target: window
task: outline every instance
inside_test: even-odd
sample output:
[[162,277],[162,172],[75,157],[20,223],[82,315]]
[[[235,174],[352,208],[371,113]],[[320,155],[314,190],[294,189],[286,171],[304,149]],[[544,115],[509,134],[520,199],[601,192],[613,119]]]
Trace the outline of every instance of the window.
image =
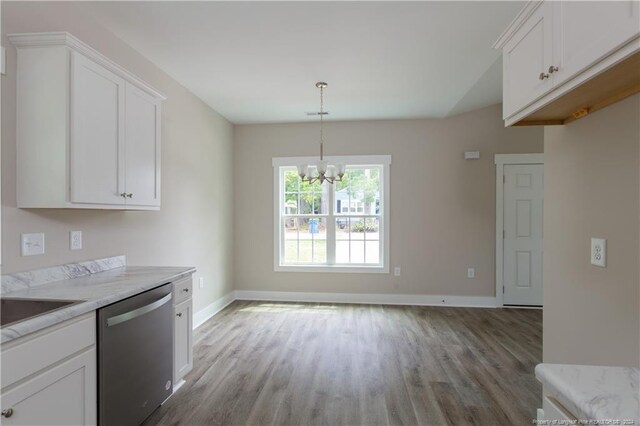
[[302,182],[297,174],[296,165],[305,163],[314,164],[314,158],[277,158],[273,160],[275,193],[275,269],[281,271],[337,271],[360,272],[388,272],[388,214],[387,205],[390,156],[368,156],[364,157],[332,157],[327,159],[332,163],[340,162],[347,165],[343,181],[332,184]]

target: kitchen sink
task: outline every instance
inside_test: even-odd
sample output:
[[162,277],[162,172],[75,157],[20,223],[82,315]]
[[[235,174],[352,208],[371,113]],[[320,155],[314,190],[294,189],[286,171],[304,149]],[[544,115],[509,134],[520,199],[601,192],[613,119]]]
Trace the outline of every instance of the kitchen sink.
[[57,300],[35,299],[9,298],[0,298],[0,327],[4,327],[9,325],[63,308],[76,303],[80,303],[82,301]]

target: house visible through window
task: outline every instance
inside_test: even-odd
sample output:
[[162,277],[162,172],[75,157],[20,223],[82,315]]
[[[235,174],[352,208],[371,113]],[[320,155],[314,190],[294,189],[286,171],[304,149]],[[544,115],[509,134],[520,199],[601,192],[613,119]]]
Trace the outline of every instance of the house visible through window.
[[387,160],[378,164],[347,164],[344,179],[333,184],[301,182],[296,170],[296,159],[274,159],[274,170],[278,186],[276,192],[277,201],[276,246],[276,269],[285,270],[317,270],[311,267],[333,269],[348,268],[355,271],[359,267],[368,270],[387,270],[385,259],[387,251],[384,209],[388,188],[388,172],[390,160],[385,155],[373,159]]

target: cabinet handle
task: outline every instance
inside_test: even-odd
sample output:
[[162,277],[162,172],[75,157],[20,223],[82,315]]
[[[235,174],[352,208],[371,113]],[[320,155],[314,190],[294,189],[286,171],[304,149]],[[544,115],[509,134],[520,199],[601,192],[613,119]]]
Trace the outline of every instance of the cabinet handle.
[[187,292],[188,293],[189,292],[189,288],[185,288],[184,287],[183,292]]
[[558,71],[560,69],[556,66],[553,66],[553,65],[549,67],[548,72],[550,74],[551,74]]
[[4,417],[8,418],[12,416],[14,412],[15,411],[11,408],[7,408],[9,409],[2,410],[1,415]]
[[120,196],[124,198],[128,197],[127,196],[127,193],[121,193]]
[[128,199],[129,198],[133,198],[133,194],[132,193],[128,193],[130,194],[127,194]]
[[176,316],[181,317],[182,315],[181,311],[180,313],[177,313]]
[[541,72],[539,76],[539,80],[543,80],[549,78],[549,74],[545,74],[544,72]]

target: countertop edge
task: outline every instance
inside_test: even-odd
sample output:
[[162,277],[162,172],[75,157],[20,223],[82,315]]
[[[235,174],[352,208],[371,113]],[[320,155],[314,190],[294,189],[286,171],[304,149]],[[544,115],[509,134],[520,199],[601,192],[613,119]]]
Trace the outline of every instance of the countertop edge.
[[[560,366],[560,364],[544,364],[538,364],[535,368],[535,377],[542,383],[548,394],[558,400],[558,402],[581,420],[610,420],[612,415],[608,413],[603,417],[601,411],[597,405],[590,404],[591,400],[585,400],[576,392],[571,392],[570,385],[565,380],[562,375],[553,370],[550,366]],[[636,422],[640,422],[640,413],[632,414],[631,418],[626,417],[627,413],[621,413],[622,418],[616,420],[631,420]],[[581,368],[579,367],[591,368],[595,367],[606,368],[635,369],[623,367],[589,366],[575,365],[565,365],[569,367]]]
[[543,364],[538,364],[535,368],[535,376],[543,385],[545,389],[567,409],[573,414],[585,419],[592,418],[592,414],[585,412],[574,402],[559,387],[557,382],[557,378],[550,374]]
[[147,284],[141,286],[137,286],[111,294],[96,300],[89,300],[74,304],[58,310],[16,323],[10,326],[0,329],[0,344],[6,344],[20,338],[42,330],[65,321],[95,310],[143,292],[165,284],[191,275],[196,272],[196,267],[186,267],[183,271],[177,273],[169,274],[167,276],[151,281]]

